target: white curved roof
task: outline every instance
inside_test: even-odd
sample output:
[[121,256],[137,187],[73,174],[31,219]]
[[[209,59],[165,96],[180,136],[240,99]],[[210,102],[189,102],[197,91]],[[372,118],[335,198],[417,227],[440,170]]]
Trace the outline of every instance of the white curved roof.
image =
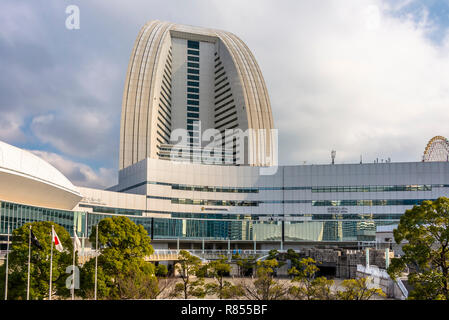
[[59,171],[47,162],[30,152],[18,148],[0,141],[0,199],[8,201],[13,201],[31,205],[46,206],[62,209],[71,209],[78,203],[81,198],[80,194],[76,187]]

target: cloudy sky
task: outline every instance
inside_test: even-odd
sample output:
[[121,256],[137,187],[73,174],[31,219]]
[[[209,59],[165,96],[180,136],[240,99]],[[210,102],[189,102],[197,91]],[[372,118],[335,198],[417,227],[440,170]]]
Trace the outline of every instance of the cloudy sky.
[[[122,93],[128,61],[138,30],[149,20],[155,19],[231,31],[245,41],[254,54],[263,72],[270,96],[275,125],[279,130],[280,164],[330,163],[330,150],[337,150],[336,163],[359,163],[361,154],[364,162],[389,158],[393,161],[420,161],[426,142],[435,135],[449,136],[449,0],[408,1],[356,0],[351,1],[221,0],[132,1],[114,0],[77,1],[47,0],[1,0],[0,5],[0,140],[31,151],[53,164],[79,186],[106,187],[116,183],[118,163],[119,133]],[[80,30],[68,30],[65,26],[67,5],[77,5],[80,10]]]

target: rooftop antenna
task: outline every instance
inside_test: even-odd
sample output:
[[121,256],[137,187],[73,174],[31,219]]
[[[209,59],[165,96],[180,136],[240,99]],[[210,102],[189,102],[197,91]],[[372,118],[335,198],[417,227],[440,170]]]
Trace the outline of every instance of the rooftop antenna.
[[335,164],[335,161],[336,151],[334,150],[331,151],[332,164]]

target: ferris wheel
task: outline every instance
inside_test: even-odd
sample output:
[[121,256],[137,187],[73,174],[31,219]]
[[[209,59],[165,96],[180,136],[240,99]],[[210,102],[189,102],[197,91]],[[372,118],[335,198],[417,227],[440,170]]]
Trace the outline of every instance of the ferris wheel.
[[423,162],[438,161],[449,161],[449,140],[442,136],[434,136],[428,143],[425,149],[423,156]]

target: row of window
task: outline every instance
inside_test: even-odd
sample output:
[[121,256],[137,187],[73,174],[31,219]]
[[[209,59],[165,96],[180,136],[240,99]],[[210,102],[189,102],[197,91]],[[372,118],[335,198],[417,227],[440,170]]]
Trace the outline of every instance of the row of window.
[[158,148],[162,143],[166,143],[169,141],[171,129],[171,78],[171,68],[172,68],[171,64],[172,60],[171,55],[171,47],[169,51],[164,69],[160,95],[160,100],[158,113],[160,117],[158,115],[157,134]]
[[117,208],[98,206],[94,206],[90,205],[80,204],[79,207],[90,208],[91,208],[93,212],[102,213],[107,213],[123,215],[129,215],[142,216],[144,211],[140,210],[128,209],[121,208]]
[[402,205],[406,206],[411,205],[420,205],[424,201],[429,200],[427,199],[376,199],[372,200],[315,200],[311,201],[313,206],[385,206]]
[[196,107],[192,106],[188,106],[187,109],[187,111],[198,112],[199,112],[199,107],[195,106]]
[[312,187],[312,193],[339,192],[382,192],[405,191],[432,191],[432,185],[389,185],[387,186],[343,186],[335,187],[337,186],[329,187],[331,186],[323,187]]
[[427,199],[385,199],[363,200],[261,200],[251,201],[217,200],[195,199],[173,198],[169,197],[153,196],[150,195],[146,198],[164,200],[170,200],[172,204],[208,205],[219,206],[259,206],[259,204],[291,204],[295,203],[312,204],[312,206],[389,206],[402,205],[406,206],[413,205],[419,205]]
[[198,49],[199,51],[199,41],[188,40],[187,43],[187,47],[193,49]]
[[187,128],[189,135],[189,144],[199,144],[199,137],[198,127],[193,125],[193,120],[198,122],[199,116],[199,50],[200,46],[199,41],[188,40],[187,43],[188,50],[187,51],[187,97]]
[[[136,223],[143,226],[154,239],[203,239],[226,240],[235,240],[280,241],[283,229],[289,241],[299,241],[303,240],[316,241],[348,241],[371,240],[375,240],[375,234],[376,226],[396,224],[397,221],[310,221],[293,221],[286,224],[282,224],[277,221],[225,220],[176,218],[172,219],[159,218],[131,217],[129,218]],[[90,232],[97,223],[101,220],[110,216],[103,214],[88,214],[88,229]]]
[[205,192],[219,192],[240,193],[258,193],[258,190],[254,188],[239,188],[219,187],[201,186],[197,186],[178,184],[172,184],[171,187],[176,190],[196,191]]
[[223,130],[239,126],[236,124],[237,118],[237,112],[235,108],[235,104],[232,103],[233,101],[231,89],[229,81],[225,82],[227,78],[225,75],[224,67],[218,58],[215,65],[215,76],[216,74],[215,82],[215,97],[214,95],[215,103],[215,115],[214,120],[215,128],[219,130]]
[[256,201],[239,201],[217,200],[200,200],[188,199],[176,198],[172,198],[171,201],[172,204],[180,204],[201,205],[222,206],[258,206],[258,202]]
[[[192,105],[199,105],[199,101],[197,100],[187,100],[187,104]],[[196,99],[199,99],[199,95],[198,98]]]
[[[449,187],[449,185],[444,185],[440,184],[436,185],[406,185],[384,186],[365,186],[331,187],[312,187],[308,186],[294,187],[249,187],[245,188],[231,187],[207,186],[196,185],[174,184],[170,183],[147,181],[138,185],[142,185],[146,183],[170,186],[174,189],[179,190],[210,192],[219,192],[242,193],[258,193],[262,190],[310,190],[313,192],[355,192],[346,190],[356,190],[359,192],[370,190],[370,192],[407,191],[430,191],[434,188]],[[137,187],[135,186],[130,186],[127,190]],[[123,190],[119,191],[123,193]]]
[[[181,147],[181,148],[175,147],[177,148],[173,148],[173,146],[164,146],[160,148],[160,151],[164,152],[168,152],[168,153],[174,150],[176,150],[173,152],[182,152],[201,155],[218,154],[223,155],[232,156],[233,152],[229,149],[211,148],[202,148],[198,147],[198,149],[194,148],[189,148],[185,149]],[[196,131],[194,134],[198,134]],[[142,185],[144,184],[140,184],[138,185]],[[186,189],[189,190],[191,189]]]
[[[311,240],[320,241],[359,240],[369,232],[375,232],[376,226],[397,224],[400,215],[344,215],[340,218],[330,215],[312,215],[312,220],[306,221],[289,221],[285,224],[281,224],[279,220],[269,221],[255,221],[256,216],[238,215],[239,219],[235,219],[230,215],[222,216],[213,214],[216,219],[210,219],[212,215],[198,214],[190,215],[186,213],[173,213],[173,218],[159,218],[139,216],[128,216],[133,222],[144,227],[150,236],[155,239],[195,239],[208,238],[212,239],[251,240],[263,241],[268,240],[279,240],[282,227],[289,240]],[[89,236],[94,226],[104,219],[112,217],[114,213],[90,213],[54,210],[10,203],[1,202],[0,211],[0,233],[6,234],[8,225],[10,228],[10,232],[26,223],[38,221],[53,221],[62,226],[72,235],[75,224],[79,236]],[[95,208],[100,211],[109,209]],[[77,228],[82,225],[82,230]]]
[[37,207],[6,202],[1,202],[0,209],[0,233],[6,234],[8,224],[10,228],[10,232],[14,229],[18,228],[27,223],[38,221],[52,221],[64,227],[72,236],[73,234],[74,224],[78,233],[85,232],[83,215],[85,213],[44,208]]
[[[279,221],[281,217],[286,221],[299,221],[322,220],[329,220],[327,221],[336,220],[399,220],[403,213],[393,214],[337,214],[290,214],[283,216],[279,214],[231,214],[226,212],[220,213],[215,213],[181,212],[165,211],[149,210],[148,213],[165,214],[169,214],[175,218],[204,219],[227,220],[266,221],[274,220]],[[207,211],[210,211],[218,208],[207,208]],[[217,210],[223,210],[222,208]]]
[[[325,187],[309,187],[305,186],[301,187],[267,187],[245,188],[222,187],[202,186],[188,185],[172,184],[172,189],[179,189],[181,185],[183,190],[210,192],[222,192],[245,193],[257,193],[261,190],[311,190],[312,193],[335,192],[387,192],[410,191],[432,191],[432,187],[449,187],[449,185],[404,185],[382,186],[359,186]],[[246,190],[243,192],[240,190]]]
[[188,69],[189,68],[199,68],[199,63],[193,62],[187,62]]
[[195,81],[188,81],[187,84],[189,86],[195,87],[199,87],[199,82]]

